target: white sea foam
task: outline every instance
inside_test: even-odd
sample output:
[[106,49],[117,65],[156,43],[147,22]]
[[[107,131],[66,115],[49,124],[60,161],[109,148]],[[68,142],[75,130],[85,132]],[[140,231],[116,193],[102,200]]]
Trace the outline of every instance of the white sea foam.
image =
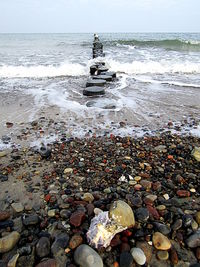
[[160,61],[147,61],[149,62],[134,61],[131,63],[124,63],[116,61],[112,59],[108,59],[108,63],[112,71],[124,73],[129,74],[144,74],[149,73],[153,74],[176,73],[199,74],[200,72],[200,63],[185,62],[181,63],[177,63],[173,61],[165,61],[165,60],[158,62]]
[[196,136],[200,138],[200,125],[196,128],[191,130],[190,133],[194,136]]
[[170,81],[166,80],[164,81],[149,79],[143,78],[133,77],[137,80],[145,83],[163,84],[173,85],[178,86],[185,87],[200,88],[200,84],[188,83],[174,81]]
[[46,66],[42,65],[34,66],[12,66],[4,65],[0,67],[0,77],[7,78],[19,78],[32,77],[36,78],[49,77],[70,76],[75,76],[84,75],[88,74],[88,70],[87,67],[80,64],[74,63],[67,63],[67,62],[61,64],[57,66],[51,65]]

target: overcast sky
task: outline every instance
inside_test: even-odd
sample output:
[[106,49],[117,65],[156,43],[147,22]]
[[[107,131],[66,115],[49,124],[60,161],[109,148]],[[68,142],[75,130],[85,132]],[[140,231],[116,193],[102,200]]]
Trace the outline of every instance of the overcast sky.
[[3,33],[9,32],[13,33],[18,32],[38,33],[49,32],[61,33],[74,32],[200,32],[200,0],[0,0],[0,32]]

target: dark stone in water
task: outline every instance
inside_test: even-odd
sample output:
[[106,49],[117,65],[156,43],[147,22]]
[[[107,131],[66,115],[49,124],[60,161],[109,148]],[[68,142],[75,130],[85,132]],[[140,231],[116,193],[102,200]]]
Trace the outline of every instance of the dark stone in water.
[[98,75],[102,73],[103,72],[107,72],[108,70],[108,68],[106,67],[100,67],[99,69],[98,67],[97,73]]
[[100,80],[91,79],[93,80],[90,80],[86,83],[86,87],[100,86],[104,86],[106,84],[106,80],[98,79]]
[[113,80],[112,76],[104,75],[96,75],[98,76],[93,76],[93,79],[98,79],[99,80],[100,79],[108,81],[112,81]]
[[91,86],[93,87],[90,87],[86,89],[83,90],[83,95],[88,96],[94,96],[103,95],[105,94],[105,90],[103,88],[95,86]]
[[96,65],[92,65],[90,68],[90,74],[93,75],[94,75],[97,70],[97,66]]
[[102,72],[101,75],[105,75],[112,76],[114,78],[116,78],[116,73],[115,72],[111,72],[107,71],[109,72]]

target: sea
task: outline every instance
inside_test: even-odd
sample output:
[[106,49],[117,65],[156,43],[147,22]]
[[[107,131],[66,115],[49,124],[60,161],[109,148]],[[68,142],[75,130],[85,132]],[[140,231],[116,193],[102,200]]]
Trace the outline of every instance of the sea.
[[[141,134],[149,131],[154,132],[166,126],[169,122],[182,125],[184,120],[188,122],[193,119],[200,120],[200,33],[99,33],[99,37],[104,46],[105,58],[92,59],[93,33],[77,34],[59,33],[61,34],[0,34],[0,113],[1,129],[8,120],[17,124],[33,121],[41,116],[64,122],[70,135],[85,136],[88,132],[105,136],[105,132],[124,135]],[[117,79],[106,86],[106,94],[101,97],[94,98],[83,96],[83,90],[88,79],[90,66],[97,61],[104,61],[110,70],[117,73]],[[199,135],[200,127],[196,125],[193,133]]]

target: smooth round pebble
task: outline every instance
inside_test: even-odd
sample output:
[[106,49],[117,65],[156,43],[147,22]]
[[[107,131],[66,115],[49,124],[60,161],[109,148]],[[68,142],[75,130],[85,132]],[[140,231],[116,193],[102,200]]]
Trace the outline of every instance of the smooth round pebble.
[[146,261],[146,257],[142,249],[138,248],[133,248],[131,249],[131,253],[133,257],[133,258],[137,264],[142,265],[144,265]]

